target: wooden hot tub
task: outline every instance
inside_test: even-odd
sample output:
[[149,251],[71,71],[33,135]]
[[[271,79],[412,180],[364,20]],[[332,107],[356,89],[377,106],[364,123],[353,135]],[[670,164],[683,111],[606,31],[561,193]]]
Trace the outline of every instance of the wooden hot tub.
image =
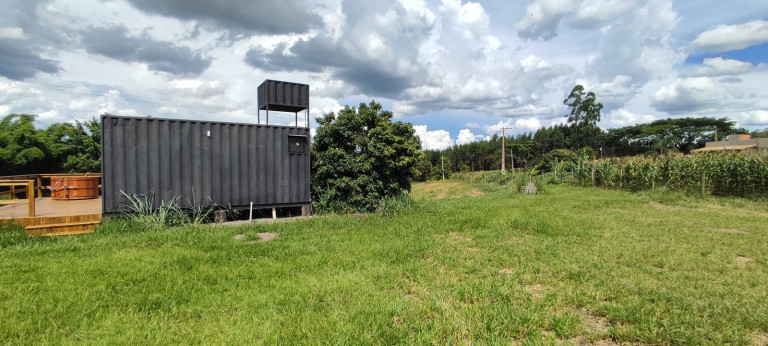
[[55,200],[75,200],[97,198],[99,195],[99,177],[95,176],[63,176],[61,177],[51,178],[51,197]]

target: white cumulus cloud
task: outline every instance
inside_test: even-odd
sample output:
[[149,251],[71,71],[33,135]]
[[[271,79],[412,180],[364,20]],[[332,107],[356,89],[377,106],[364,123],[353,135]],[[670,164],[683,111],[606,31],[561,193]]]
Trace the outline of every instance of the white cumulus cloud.
[[483,138],[482,135],[476,135],[472,133],[470,129],[461,129],[457,137],[456,142],[457,145],[461,145],[471,143],[479,140]]
[[537,0],[527,6],[524,18],[517,23],[516,27],[520,36],[526,38],[533,38],[548,39],[557,35],[557,29],[562,18],[574,9],[574,2],[571,0]]
[[[534,132],[543,126],[542,122],[538,118],[532,117],[527,118],[509,119],[504,121],[500,121],[496,124],[492,125],[488,125],[484,127],[486,133],[491,135],[494,134],[502,135],[502,132],[507,136],[521,133]],[[505,131],[502,131],[503,127]]]
[[739,123],[740,126],[755,126],[760,128],[764,128],[768,127],[768,110],[761,110],[755,110],[737,113],[733,118],[735,120]]
[[607,122],[614,127],[621,127],[630,126],[643,123],[648,123],[657,119],[654,115],[646,114],[636,114],[629,111],[623,108],[619,109],[613,110],[609,113],[607,117],[603,117],[603,122]]
[[427,129],[427,125],[414,125],[415,134],[419,137],[422,143],[422,150],[443,150],[453,146],[454,143],[448,131],[444,130],[438,130],[430,131]]
[[694,76],[711,76],[738,75],[746,73],[752,70],[753,66],[751,63],[733,59],[725,59],[721,57],[714,58],[705,58],[703,61],[702,66],[697,67],[694,71]]
[[725,88],[720,87],[712,78],[706,77],[695,77],[693,78],[684,78],[676,80],[673,84],[659,88],[651,98],[651,105],[657,110],[666,112],[670,114],[678,114],[702,110],[713,107],[719,104],[725,96]]
[[746,23],[734,25],[719,25],[714,28],[701,33],[698,37],[691,42],[691,48],[695,51],[727,51],[743,49],[755,45],[768,42],[768,21],[762,20],[755,20]]

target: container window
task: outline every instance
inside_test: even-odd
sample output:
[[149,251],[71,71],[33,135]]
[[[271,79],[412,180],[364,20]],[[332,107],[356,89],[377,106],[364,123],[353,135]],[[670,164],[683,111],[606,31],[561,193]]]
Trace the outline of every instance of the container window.
[[289,149],[289,153],[296,154],[302,154],[306,153],[307,137],[299,135],[289,135],[288,137]]

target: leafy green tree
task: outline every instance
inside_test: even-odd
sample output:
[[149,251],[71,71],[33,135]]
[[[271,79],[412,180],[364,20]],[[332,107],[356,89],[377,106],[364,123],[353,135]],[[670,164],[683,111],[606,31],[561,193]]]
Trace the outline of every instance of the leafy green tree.
[[768,128],[765,129],[761,131],[756,131],[752,132],[752,137],[757,138],[768,138]]
[[391,122],[392,112],[383,110],[380,104],[373,101],[368,104],[362,103],[356,108],[347,106],[336,115],[330,112],[317,119],[319,126],[312,145],[312,193],[315,206],[318,210],[343,212],[354,211],[374,211],[382,199],[410,191],[411,181],[417,173],[415,167],[422,154],[420,139],[415,135],[411,123]]
[[566,99],[562,102],[571,109],[567,118],[568,123],[575,131],[574,135],[571,139],[571,148],[578,149],[584,146],[589,146],[593,147],[598,145],[600,136],[603,132],[596,126],[601,118],[601,112],[603,105],[597,101],[596,96],[593,91],[585,92],[583,85],[576,85],[572,90]]
[[417,161],[416,169],[417,173],[414,178],[414,181],[424,182],[431,178],[433,167],[432,163],[427,159],[426,155],[422,155],[422,157]]
[[707,141],[713,141],[716,133],[719,139],[742,130],[735,128],[735,122],[725,118],[688,118],[681,118],[657,120],[653,122],[609,130],[608,135],[609,141],[608,145],[620,147],[622,152],[629,147],[636,146],[647,151],[653,151],[658,150],[663,152],[672,149],[687,154],[692,150],[704,146]]
[[43,132],[38,130],[34,126],[36,115],[20,114],[9,114],[0,121],[0,160],[3,164],[0,167],[0,175],[35,173],[42,173],[46,171],[50,172],[50,166],[57,167],[49,161],[51,155],[47,138]]
[[92,119],[85,122],[76,121],[75,124],[67,123],[56,123],[51,125],[46,129],[46,133],[51,141],[51,150],[57,159],[59,164],[63,171],[84,173],[89,172],[100,172],[101,168],[100,154],[100,124],[98,119]]

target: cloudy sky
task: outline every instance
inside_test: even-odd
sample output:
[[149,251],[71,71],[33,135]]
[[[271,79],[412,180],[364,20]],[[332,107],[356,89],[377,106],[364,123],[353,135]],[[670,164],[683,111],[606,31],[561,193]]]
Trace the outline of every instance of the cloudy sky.
[[[482,139],[508,126],[514,134],[565,121],[562,101],[575,84],[582,84],[604,104],[602,128],[620,127],[664,118],[688,116],[727,116],[750,130],[768,128],[768,1],[674,0],[504,0],[468,2],[457,0],[269,0],[1,0],[0,5],[0,112],[37,114],[39,126],[76,119],[89,119],[104,112],[123,115],[257,122],[257,88],[266,78],[310,84],[311,88],[311,120],[324,113],[375,99],[394,112],[396,119],[413,123],[428,150]],[[294,114],[280,116],[271,112],[270,123],[289,124]]]

